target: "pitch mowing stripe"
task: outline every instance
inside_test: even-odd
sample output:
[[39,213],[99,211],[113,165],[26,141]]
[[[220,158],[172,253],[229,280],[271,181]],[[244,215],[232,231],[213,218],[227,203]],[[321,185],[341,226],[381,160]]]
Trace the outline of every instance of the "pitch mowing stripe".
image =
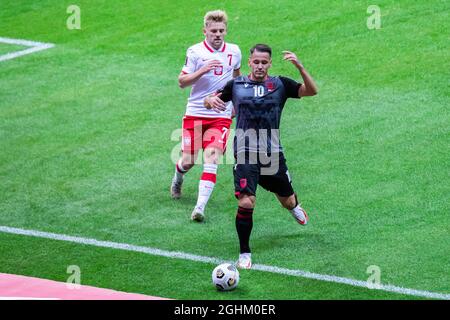
[[3,61],[9,60],[25,55],[44,50],[54,47],[55,45],[51,43],[44,43],[31,41],[27,40],[17,39],[6,38],[0,37],[0,43],[1,43],[26,46],[31,48],[5,54],[0,56],[0,62]]
[[[171,258],[187,260],[204,263],[219,264],[225,261],[219,258],[200,256],[182,252],[161,250],[161,249],[139,246],[122,243],[112,242],[80,237],[38,231],[34,230],[28,230],[4,226],[0,226],[0,232],[11,234],[28,236],[68,242],[107,248],[144,253],[151,255],[160,256]],[[381,284],[370,288],[369,284],[365,281],[356,280],[337,276],[319,274],[301,270],[295,270],[265,265],[256,264],[251,267],[254,270],[299,277],[316,280],[343,284],[375,290],[434,299],[450,300],[450,294],[439,293],[427,291],[406,288],[390,285],[385,285]]]

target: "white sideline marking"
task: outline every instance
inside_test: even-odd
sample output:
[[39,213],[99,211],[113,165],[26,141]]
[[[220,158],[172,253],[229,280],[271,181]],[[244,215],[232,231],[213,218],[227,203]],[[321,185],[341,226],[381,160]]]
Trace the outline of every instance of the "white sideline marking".
[[[205,263],[219,264],[225,261],[219,258],[200,256],[182,252],[170,251],[147,247],[137,246],[123,243],[119,243],[66,235],[60,234],[50,233],[33,230],[28,230],[4,226],[0,226],[0,232],[11,234],[21,235],[69,242],[99,247],[110,248],[129,251],[144,253],[151,255],[187,260]],[[299,277],[329,282],[344,284],[359,287],[368,288],[367,282],[353,279],[329,275],[319,274],[301,270],[295,270],[266,265],[254,264],[251,269],[255,270]],[[382,291],[408,295],[435,299],[450,300],[450,294],[433,292],[406,288],[390,285],[384,285],[382,284],[377,287],[372,289]]]
[[25,55],[44,50],[54,47],[55,45],[51,43],[44,43],[31,41],[27,40],[17,39],[6,38],[0,37],[0,43],[18,45],[30,47],[29,48],[22,50],[8,53],[0,56],[0,62],[3,61],[9,60]]

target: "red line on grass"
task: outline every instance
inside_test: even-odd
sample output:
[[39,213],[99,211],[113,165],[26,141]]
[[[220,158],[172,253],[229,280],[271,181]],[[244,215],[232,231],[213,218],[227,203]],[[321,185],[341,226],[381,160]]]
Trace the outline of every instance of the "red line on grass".
[[0,299],[47,299],[70,300],[169,300],[164,298],[139,294],[129,293],[83,285],[76,286],[75,284],[23,276],[0,273]]

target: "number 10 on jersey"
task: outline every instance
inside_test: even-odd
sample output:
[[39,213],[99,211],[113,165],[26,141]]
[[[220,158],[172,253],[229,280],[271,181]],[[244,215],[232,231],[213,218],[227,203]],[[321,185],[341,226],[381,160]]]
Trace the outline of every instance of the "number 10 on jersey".
[[257,97],[262,97],[264,94],[264,87],[259,85],[256,85],[253,87],[254,91],[254,96]]

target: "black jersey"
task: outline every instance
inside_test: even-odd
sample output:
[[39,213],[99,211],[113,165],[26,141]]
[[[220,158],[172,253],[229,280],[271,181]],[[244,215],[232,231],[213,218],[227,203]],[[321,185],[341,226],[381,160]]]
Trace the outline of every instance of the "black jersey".
[[279,139],[279,130],[281,115],[285,103],[288,98],[299,98],[298,92],[301,84],[291,79],[282,76],[270,77],[264,82],[258,82],[250,80],[248,76],[240,76],[228,82],[224,88],[220,91],[222,93],[220,98],[225,102],[232,101],[235,109],[237,122],[236,127],[236,133],[234,141],[234,149],[235,153],[246,152],[269,153],[282,152],[282,148]]

